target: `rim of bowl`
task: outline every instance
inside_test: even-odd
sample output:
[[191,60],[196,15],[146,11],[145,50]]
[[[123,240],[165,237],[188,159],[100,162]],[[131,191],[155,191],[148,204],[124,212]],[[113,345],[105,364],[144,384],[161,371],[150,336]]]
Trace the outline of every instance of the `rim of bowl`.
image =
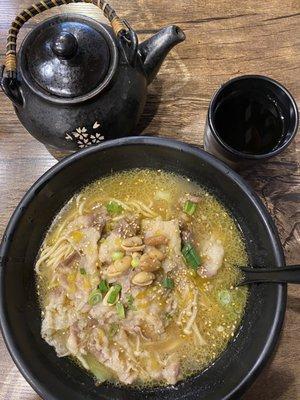
[[[278,264],[285,265],[285,260],[283,251],[279,236],[274,223],[266,208],[258,196],[243,178],[236,173],[227,165],[215,157],[194,145],[171,139],[157,137],[145,136],[142,137],[136,136],[135,137],[123,138],[111,140],[98,145],[87,148],[71,155],[60,161],[43,174],[30,188],[22,198],[12,215],[3,236],[0,248],[0,325],[5,344],[14,362],[23,376],[32,387],[42,398],[54,400],[59,400],[59,397],[53,397],[46,386],[39,381],[38,377],[33,375],[30,370],[19,351],[16,343],[11,334],[7,319],[3,293],[4,279],[4,269],[2,263],[9,244],[3,239],[7,236],[13,234],[15,225],[17,224],[19,219],[26,211],[27,206],[35,196],[36,190],[45,183],[52,178],[61,170],[75,161],[108,148],[131,145],[139,145],[162,146],[185,152],[195,156],[209,163],[231,178],[247,196],[260,215],[269,233],[274,250],[275,256],[278,260]],[[251,385],[270,357],[277,343],[281,330],[285,314],[287,291],[287,284],[277,284],[278,292],[275,307],[275,317],[271,328],[271,332],[265,343],[264,348],[252,369],[248,371],[243,380],[237,383],[233,389],[222,400],[227,400],[231,399],[235,396],[240,395]]]
[[[291,142],[294,138],[297,133],[299,124],[299,113],[296,101],[292,95],[282,84],[275,80],[269,77],[262,75],[242,75],[237,77],[236,77],[229,80],[220,86],[220,88],[215,91],[211,99],[208,110],[208,120],[212,133],[214,137],[221,146],[225,148],[228,152],[242,159],[259,160],[267,159],[272,157],[278,154],[288,147]],[[295,114],[295,124],[290,137],[286,142],[284,142],[276,149],[264,154],[250,154],[239,151],[230,146],[225,142],[221,138],[217,133],[213,119],[212,110],[215,104],[217,98],[222,91],[228,86],[237,81],[248,79],[254,79],[266,81],[276,86],[285,93],[289,100],[291,104]]]

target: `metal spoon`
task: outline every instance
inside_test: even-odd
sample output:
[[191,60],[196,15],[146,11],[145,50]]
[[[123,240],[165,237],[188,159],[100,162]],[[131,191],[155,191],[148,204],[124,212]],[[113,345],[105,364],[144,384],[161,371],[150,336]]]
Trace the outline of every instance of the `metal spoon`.
[[300,265],[292,265],[281,268],[276,268],[272,269],[264,268],[253,268],[243,267],[241,268],[242,272],[242,279],[238,285],[243,285],[251,283],[300,283]]

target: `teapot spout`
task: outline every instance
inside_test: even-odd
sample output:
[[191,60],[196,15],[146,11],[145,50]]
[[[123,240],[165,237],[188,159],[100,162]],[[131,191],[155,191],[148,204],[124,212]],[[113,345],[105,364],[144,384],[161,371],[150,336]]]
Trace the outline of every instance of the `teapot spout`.
[[144,70],[147,78],[148,84],[152,82],[165,58],[169,51],[177,44],[185,40],[185,35],[183,31],[177,26],[173,25],[162,29],[153,36],[140,44],[139,49],[142,59],[144,63]]

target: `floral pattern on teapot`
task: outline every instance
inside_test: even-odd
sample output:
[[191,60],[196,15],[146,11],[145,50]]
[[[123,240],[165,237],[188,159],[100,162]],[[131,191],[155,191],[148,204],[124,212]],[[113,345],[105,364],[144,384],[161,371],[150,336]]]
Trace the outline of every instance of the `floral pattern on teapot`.
[[[93,145],[101,143],[105,138],[101,133],[97,132],[95,132],[89,133],[86,127],[77,127],[75,130],[70,133],[66,133],[65,138],[66,140],[70,140],[76,143],[79,148],[84,148]],[[97,120],[93,125],[93,130],[99,130],[97,129],[101,127]]]

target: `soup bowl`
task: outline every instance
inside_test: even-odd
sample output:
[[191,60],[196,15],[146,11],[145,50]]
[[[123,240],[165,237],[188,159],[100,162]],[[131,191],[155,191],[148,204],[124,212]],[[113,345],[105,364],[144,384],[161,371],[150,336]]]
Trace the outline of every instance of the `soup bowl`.
[[284,266],[284,256],[278,235],[270,216],[257,196],[241,178],[227,166],[206,152],[183,143],[160,138],[141,137],[115,140],[79,152],[61,161],[42,176],[28,191],[14,212],[3,238],[0,254],[1,259],[0,280],[0,316],[3,335],[11,356],[23,375],[41,397],[46,400],[100,400],[104,399],[127,400],[181,399],[222,400],[239,398],[254,380],[275,348],[282,326],[286,302],[286,286],[281,284],[251,285],[245,314],[236,335],[218,359],[204,370],[172,386],[145,388],[141,389],[128,386],[117,386],[106,384],[96,387],[92,377],[68,358],[58,358],[54,350],[40,337],[41,315],[35,285],[34,265],[42,241],[54,217],[68,200],[83,187],[95,180],[114,172],[137,168],[163,169],[185,176],[203,186],[220,200],[230,212],[243,233],[251,265],[258,267]]

